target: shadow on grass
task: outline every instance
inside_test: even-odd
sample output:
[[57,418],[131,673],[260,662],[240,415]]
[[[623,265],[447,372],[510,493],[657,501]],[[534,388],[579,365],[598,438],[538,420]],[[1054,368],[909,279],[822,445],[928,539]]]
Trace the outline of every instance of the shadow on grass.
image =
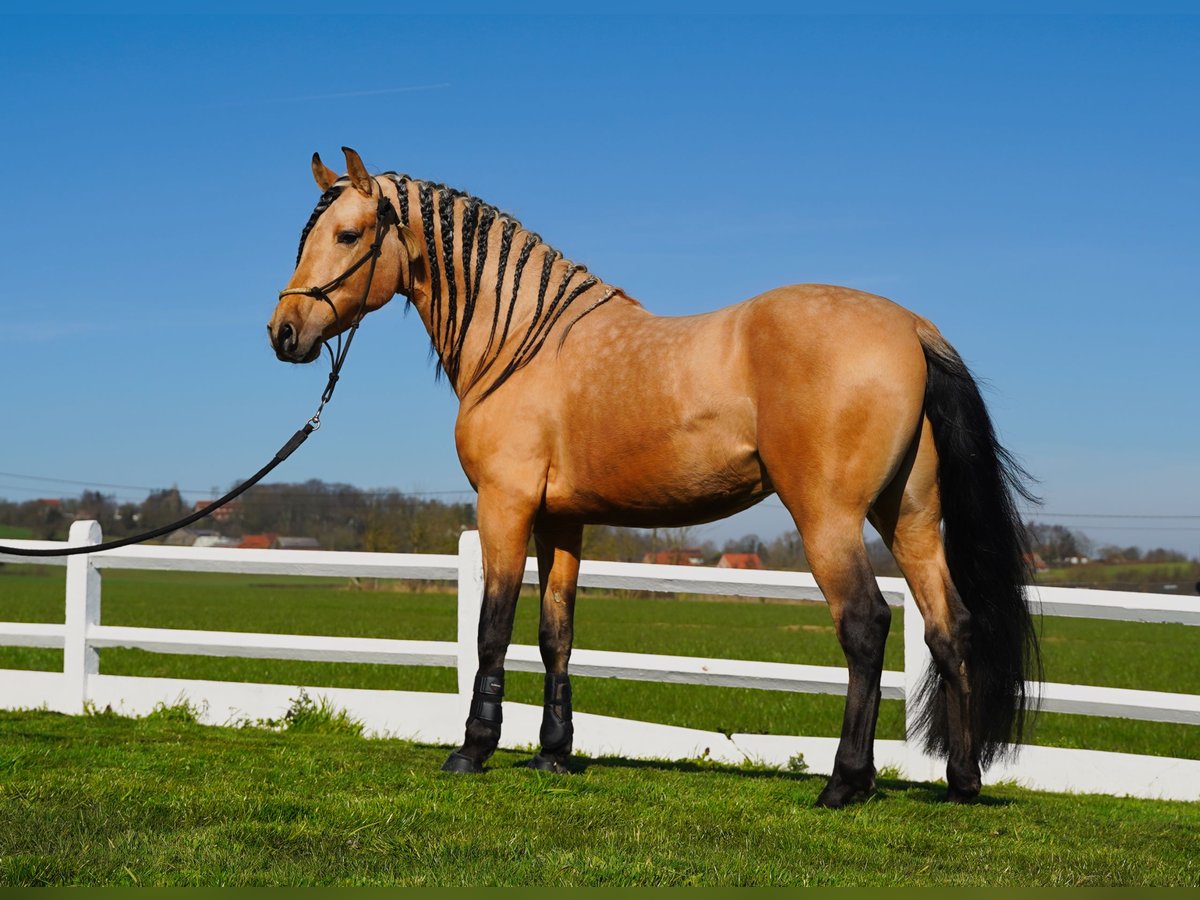
[[[816,773],[798,772],[762,767],[745,767],[703,760],[661,760],[618,757],[595,757],[573,756],[570,761],[570,774],[550,777],[570,777],[593,768],[603,769],[650,770],[686,773],[711,773],[748,779],[773,779],[808,785],[814,783],[823,787],[828,776]],[[901,797],[914,802],[933,805],[946,805],[946,785],[878,777],[875,790],[867,799],[878,801]],[[1011,798],[990,796],[986,792],[970,804],[989,807],[1005,807],[1017,802]],[[499,769],[528,769],[529,760],[521,760],[496,766]]]

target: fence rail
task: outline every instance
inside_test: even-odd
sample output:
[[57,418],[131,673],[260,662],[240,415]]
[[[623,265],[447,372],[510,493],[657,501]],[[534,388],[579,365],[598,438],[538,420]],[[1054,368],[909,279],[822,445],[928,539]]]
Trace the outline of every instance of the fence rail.
[[[306,688],[349,706],[374,728],[450,742],[460,738],[477,663],[475,637],[483,590],[482,561],[477,532],[464,533],[458,555],[137,546],[71,557],[46,557],[39,562],[67,567],[65,624],[0,622],[0,645],[63,649],[62,673],[0,672],[0,706],[42,705],[74,713],[102,699],[135,711],[182,694],[199,703],[219,699],[230,711],[255,705],[274,711],[294,687],[107,676],[99,674],[99,651],[118,646],[157,653],[451,667],[459,673],[457,701],[446,703],[448,695]],[[421,641],[113,626],[100,623],[101,574],[106,568],[458,582],[457,641]],[[845,694],[848,674],[844,668],[743,660],[714,659],[579,649],[571,655],[574,675],[811,693]],[[1200,761],[1027,747],[1016,765],[992,771],[991,777],[1017,778],[1034,786],[1200,799]],[[790,749],[801,748],[814,771],[829,770],[835,739],[719,734],[580,713],[576,744],[583,751],[649,756],[694,755],[701,750],[719,759],[779,758]],[[811,574],[585,561],[578,580],[582,587],[784,599],[823,599]],[[1050,683],[1032,686],[1046,711],[1200,725],[1200,695]],[[1041,615],[1200,625],[1200,604],[1181,597],[1062,588],[1031,588],[1031,605]],[[879,578],[888,604],[904,608],[904,670],[883,672],[882,696],[900,701],[912,696],[929,663],[921,617],[903,578]],[[884,764],[898,765],[913,777],[933,777],[939,764],[923,755],[913,743],[880,741],[876,749]],[[505,743],[527,744],[534,737],[539,710],[510,703]],[[505,665],[514,671],[542,671],[539,648],[514,644]],[[67,543],[74,546],[100,543],[98,523],[75,522]],[[19,546],[52,548],[63,544],[45,541],[9,541]],[[536,562],[530,559],[524,582],[537,583]],[[23,558],[0,555],[0,562],[22,562]],[[401,710],[382,711],[389,702]]]

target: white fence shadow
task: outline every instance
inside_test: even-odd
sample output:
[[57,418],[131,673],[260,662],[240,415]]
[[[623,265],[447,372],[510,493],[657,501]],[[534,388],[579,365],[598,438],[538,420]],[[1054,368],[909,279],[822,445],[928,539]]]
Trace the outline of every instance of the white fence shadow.
[[[63,672],[0,670],[0,709],[45,708],[81,714],[87,704],[137,715],[185,699],[203,710],[205,721],[215,724],[282,716],[302,686],[102,675],[99,671],[99,651],[111,647],[135,648],[157,653],[457,667],[458,694],[303,687],[313,699],[324,698],[363,722],[368,732],[440,744],[457,744],[461,738],[477,663],[476,634],[483,589],[479,533],[463,533],[457,555],[134,546],[99,553],[41,559],[41,563],[67,566],[65,624],[0,622],[0,646],[62,648]],[[150,570],[456,581],[459,589],[457,642],[423,641],[107,626],[101,622],[101,571],[116,568]],[[813,773],[831,772],[837,738],[719,733],[576,712],[575,748],[585,754],[667,759],[707,758],[734,763],[752,760],[781,766],[800,753]],[[984,782],[1013,781],[1039,789],[1200,801],[1200,761],[1028,745],[1013,762],[996,764],[986,773]],[[572,675],[844,695],[848,676],[845,668],[576,649],[571,660]],[[821,599],[811,574],[584,561],[578,582],[584,587],[766,598]],[[1044,711],[1200,725],[1200,695],[1049,683],[1034,685]],[[1045,615],[1200,625],[1200,600],[1160,595],[1042,587],[1030,589],[1034,611]],[[904,607],[904,670],[883,672],[882,697],[902,700],[913,695],[929,661],[920,616],[903,578],[879,578],[888,604]],[[895,767],[908,779],[935,780],[944,777],[944,764],[923,754],[913,741],[877,740],[876,765]],[[541,708],[507,701],[502,747],[528,746],[537,740]],[[47,548],[97,544],[102,540],[98,522],[74,522],[68,542],[8,541],[16,546]],[[505,664],[509,671],[542,671],[537,647],[512,645]],[[528,560],[525,583],[537,584],[536,563]],[[25,558],[0,554],[0,562],[27,562]]]

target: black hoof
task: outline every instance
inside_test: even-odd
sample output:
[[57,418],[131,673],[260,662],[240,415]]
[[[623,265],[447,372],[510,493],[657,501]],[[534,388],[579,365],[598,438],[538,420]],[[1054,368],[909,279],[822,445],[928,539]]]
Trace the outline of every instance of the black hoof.
[[830,780],[817,799],[815,806],[832,809],[840,809],[852,802],[865,799],[875,790],[873,785],[867,788],[859,788],[841,781],[840,779],[835,778]]
[[476,774],[484,772],[482,764],[477,761],[463,755],[458,750],[451,753],[442,767],[442,771],[464,774]]
[[959,804],[969,804],[977,802],[979,798],[980,792],[980,788],[968,789],[967,790],[951,787],[947,791],[946,798],[947,802]]
[[557,774],[569,774],[570,770],[567,765],[566,761],[555,757],[550,757],[539,753],[529,761],[528,767],[535,770]]

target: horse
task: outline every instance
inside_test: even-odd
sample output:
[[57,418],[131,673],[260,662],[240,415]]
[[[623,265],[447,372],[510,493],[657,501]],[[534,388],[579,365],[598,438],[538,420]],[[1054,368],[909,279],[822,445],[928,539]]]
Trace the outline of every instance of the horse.
[[662,317],[562,255],[512,216],[460,190],[389,171],[373,177],[355,151],[343,147],[348,172],[340,177],[314,154],[311,169],[322,194],[301,235],[295,270],[267,326],[271,346],[282,362],[312,363],[329,343],[399,294],[416,310],[430,337],[438,368],[460,401],[454,437],[462,467],[476,493],[485,587],[478,631],[478,664],[463,743],[444,762],[446,772],[479,773],[499,744],[505,664],[530,536],[535,541],[541,601],[539,648],[546,669],[540,748],[528,765],[543,771],[567,773],[573,744],[572,694],[568,668],[584,524],[670,528],[708,522],[743,510],[776,493],[794,520],[814,576],[827,601],[849,671],[844,716],[834,768],[816,803],[834,809],[871,794],[875,783],[873,748],[890,611],[876,583],[863,541],[866,520],[880,533],[909,584],[923,619],[933,665],[917,698],[926,747],[946,758],[947,800],[969,803],[980,795],[982,769],[1017,746],[1036,704],[1026,680],[1040,673],[1038,643],[1024,589],[1029,574],[1016,496],[1029,496],[1026,473],[999,442],[975,380],[957,352],[930,321],[884,298],[844,287],[808,283],[781,287],[717,311],[681,317]]

